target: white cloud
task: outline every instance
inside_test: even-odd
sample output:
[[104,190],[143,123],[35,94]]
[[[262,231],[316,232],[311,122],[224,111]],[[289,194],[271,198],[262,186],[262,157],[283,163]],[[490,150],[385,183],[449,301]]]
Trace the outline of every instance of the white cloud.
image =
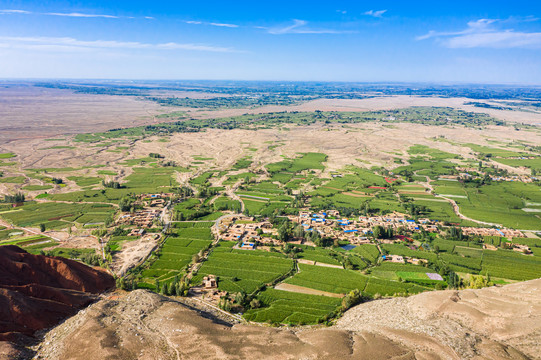
[[[13,14],[23,14],[27,15],[32,14],[36,15],[57,16],[63,17],[86,18],[99,18],[118,19],[123,18],[134,19],[137,17],[127,16],[120,16],[105,14],[94,14],[74,12],[68,13],[57,12],[37,13],[32,12],[24,10],[10,9],[6,9],[4,10],[0,10],[0,15]],[[148,19],[155,19],[149,16],[145,16],[141,18]]]
[[507,31],[480,33],[470,34],[453,37],[446,41],[446,46],[450,48],[475,48],[479,47],[498,48],[541,48],[541,32],[534,33],[516,32],[512,30],[505,30]]
[[74,12],[72,13],[46,13],[43,15],[58,16],[69,17],[90,18],[111,18],[116,19],[120,18],[118,16],[101,14],[90,14],[78,13]]
[[[416,37],[416,40],[424,40],[434,38],[446,47],[453,48],[509,48],[537,48],[541,47],[541,32],[528,32],[516,31],[512,29],[501,29],[496,26],[500,23],[506,23],[511,21],[516,22],[520,20],[510,18],[506,20],[490,19],[481,19],[467,23],[467,28],[463,30],[454,32],[444,32],[430,31],[424,35]],[[519,21],[526,22],[535,21],[535,18],[528,17]]]
[[286,34],[335,34],[348,33],[350,32],[330,29],[312,29],[305,26],[309,23],[304,20],[294,19],[293,24],[285,26],[279,27],[267,28],[269,27],[259,27],[265,29],[266,29],[268,33],[277,35]]
[[220,27],[234,28],[238,28],[240,26],[239,25],[227,23],[208,22],[189,20],[191,21],[184,21],[185,23],[195,25],[204,25]]
[[10,9],[6,9],[4,10],[0,10],[0,14],[31,14],[31,12],[24,10]]
[[209,23],[209,25],[214,26],[221,27],[238,28],[239,26],[235,24],[219,23]]
[[382,18],[383,14],[387,12],[387,9],[383,10],[370,10],[363,13],[365,15],[371,16],[377,18]]
[[153,44],[148,43],[102,40],[94,40],[90,41],[80,40],[68,37],[12,37],[0,36],[0,47],[32,49],[73,51],[79,50],[84,51],[90,49],[147,49],[176,50],[186,50],[216,52],[238,52],[230,48],[201,44],[181,43],[173,43],[175,42]]

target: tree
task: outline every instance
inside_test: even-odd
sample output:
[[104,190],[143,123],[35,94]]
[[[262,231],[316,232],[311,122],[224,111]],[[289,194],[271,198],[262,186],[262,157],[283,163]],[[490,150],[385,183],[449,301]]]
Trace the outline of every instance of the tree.
[[344,311],[357,304],[361,302],[362,298],[361,293],[359,289],[355,289],[351,291],[342,299],[342,304],[341,309]]
[[332,245],[333,245],[334,241],[333,238],[329,237],[318,237],[318,238],[313,240],[313,241],[317,246],[324,247],[328,247]]
[[41,223],[40,226],[40,232],[44,232],[46,229],[46,228],[45,224]]
[[259,308],[261,305],[259,300],[254,298],[254,299],[251,300],[250,304],[250,308],[255,309]]
[[286,223],[285,222],[278,230],[278,239],[283,242],[286,242],[290,240],[291,238],[291,231],[289,225]]
[[122,197],[119,203],[120,210],[126,212],[131,210],[133,202],[133,199],[132,199],[128,197]]
[[450,271],[448,277],[448,285],[450,289],[458,289],[460,286],[460,279],[458,275],[453,271]]
[[392,228],[390,227],[384,227],[380,225],[379,225],[372,227],[372,230],[374,238],[379,239],[388,239],[393,237],[394,236],[394,232]]
[[242,305],[244,303],[246,296],[247,295],[242,292],[239,292],[235,294],[235,302],[240,305]]
[[4,202],[7,203],[21,203],[25,201],[25,195],[21,193],[18,193],[14,195],[5,195],[4,198]]
[[103,186],[107,188],[119,189],[125,187],[122,185],[117,181],[111,181],[107,182],[104,180],[103,179],[102,184]]
[[299,225],[296,226],[293,232],[294,236],[297,238],[303,238],[305,233],[303,226],[299,224]]

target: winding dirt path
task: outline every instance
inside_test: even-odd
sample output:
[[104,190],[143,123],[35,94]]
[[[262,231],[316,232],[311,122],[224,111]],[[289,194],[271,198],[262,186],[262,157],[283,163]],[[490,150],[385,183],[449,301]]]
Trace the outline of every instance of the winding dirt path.
[[[441,195],[433,195],[437,198],[440,198],[445,200],[451,204],[456,215],[460,217],[461,219],[474,222],[478,224],[491,226],[504,227],[500,224],[486,222],[474,219],[473,219],[462,214],[458,205],[455,200],[446,197]],[[434,190],[432,185],[429,183],[432,181],[427,175],[426,178],[426,182],[421,184],[430,190],[431,193],[434,194]]]

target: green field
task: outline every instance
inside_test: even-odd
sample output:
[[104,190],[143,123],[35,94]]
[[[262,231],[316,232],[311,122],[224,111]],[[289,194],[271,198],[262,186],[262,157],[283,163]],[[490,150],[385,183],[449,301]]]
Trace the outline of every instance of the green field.
[[528,213],[521,209],[527,207],[526,203],[541,203],[541,192],[537,185],[517,182],[502,182],[500,183],[494,183],[477,188],[470,187],[466,187],[467,199],[457,198],[455,200],[459,205],[462,213],[469,217],[480,220],[490,222],[517,229],[524,229],[541,230],[541,222],[536,213]]
[[148,288],[155,289],[156,280],[163,284],[171,281],[177,276],[181,276],[184,272],[185,267],[192,262],[192,257],[211,244],[211,233],[209,227],[196,227],[196,223],[192,223],[190,227],[175,229],[174,234],[167,238],[155,258],[151,260],[150,266],[142,271],[139,286]]
[[293,263],[290,259],[286,259],[283,255],[270,253],[263,251],[249,251],[233,250],[229,247],[222,247],[223,251],[214,251],[204,263],[199,271],[198,276],[193,282],[197,282],[201,276],[211,274],[217,276],[219,280],[218,285],[219,289],[234,293],[239,292],[243,292],[247,294],[251,294],[263,285],[272,282],[276,279],[286,274],[292,270]]
[[329,297],[303,294],[289,292],[272,289],[267,289],[262,292],[257,297],[263,305],[263,308],[249,310],[244,313],[244,317],[249,321],[275,323],[292,324],[312,324],[320,322],[327,316],[334,312],[341,303],[341,299]]
[[323,267],[312,265],[299,264],[299,272],[292,277],[287,279],[285,283],[301,286],[323,291],[341,294],[344,294],[354,289],[358,289],[362,291],[365,287],[369,278],[357,272],[349,270]]
[[26,205],[7,212],[0,214],[3,218],[18,226],[38,226],[44,223],[47,229],[67,227],[71,223],[76,222],[81,224],[90,223],[100,223],[104,222],[106,218],[110,217],[116,210],[113,206],[101,204],[63,203],[45,202],[47,203],[32,204]]

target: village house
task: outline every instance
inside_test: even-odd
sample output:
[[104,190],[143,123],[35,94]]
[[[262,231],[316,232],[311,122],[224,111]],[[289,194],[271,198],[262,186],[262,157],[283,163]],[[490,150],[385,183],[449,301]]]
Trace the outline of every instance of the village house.
[[216,277],[213,275],[208,275],[203,278],[202,285],[205,289],[210,289],[217,288],[217,284]]
[[405,263],[405,260],[403,256],[397,255],[383,255],[382,257],[384,261],[388,261],[394,263]]
[[518,244],[513,244],[513,250],[519,252],[526,254],[531,254],[532,252],[530,248],[526,245]]

